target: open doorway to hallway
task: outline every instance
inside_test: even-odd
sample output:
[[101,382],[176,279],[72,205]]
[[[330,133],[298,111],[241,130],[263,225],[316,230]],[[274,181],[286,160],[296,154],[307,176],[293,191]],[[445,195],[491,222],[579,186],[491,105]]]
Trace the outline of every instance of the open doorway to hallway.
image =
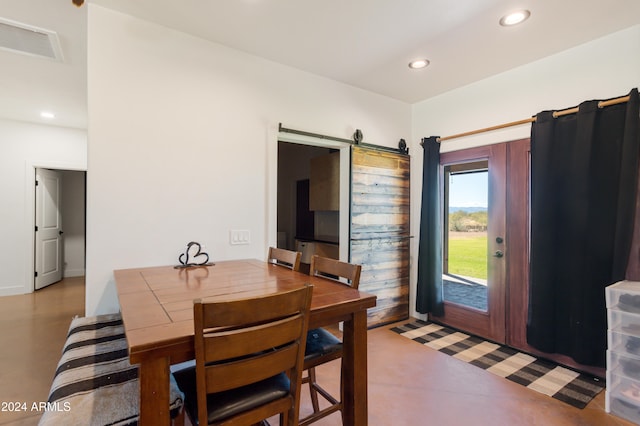
[[80,277],[85,276],[85,239],[86,229],[85,225],[86,209],[86,172],[82,171],[35,168],[35,187],[34,242],[34,289],[36,290],[58,282],[63,278]]

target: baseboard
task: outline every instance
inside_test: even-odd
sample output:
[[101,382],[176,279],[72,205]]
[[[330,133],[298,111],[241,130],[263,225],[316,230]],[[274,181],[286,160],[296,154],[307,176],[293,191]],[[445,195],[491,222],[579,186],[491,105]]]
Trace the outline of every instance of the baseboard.
[[66,269],[63,274],[63,278],[69,278],[74,277],[85,276],[85,270],[83,269]]
[[24,286],[10,286],[12,287],[8,287],[0,288],[0,297],[2,296],[6,296],[19,295],[26,294]]

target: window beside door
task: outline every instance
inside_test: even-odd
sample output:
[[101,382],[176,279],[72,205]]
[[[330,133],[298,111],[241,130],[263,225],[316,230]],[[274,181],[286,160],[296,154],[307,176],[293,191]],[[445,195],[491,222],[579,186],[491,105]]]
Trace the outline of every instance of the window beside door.
[[444,201],[443,282],[444,300],[449,303],[453,303],[484,312],[488,311],[487,240],[488,218],[488,159],[472,162],[453,164],[444,167]]

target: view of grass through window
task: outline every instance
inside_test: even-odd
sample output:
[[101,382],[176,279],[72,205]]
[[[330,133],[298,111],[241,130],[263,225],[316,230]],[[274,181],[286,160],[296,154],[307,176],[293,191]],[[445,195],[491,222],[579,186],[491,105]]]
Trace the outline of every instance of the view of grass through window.
[[449,247],[449,273],[459,276],[487,280],[487,236],[486,232],[450,232]]
[[479,170],[465,171],[457,173],[449,172],[448,193],[448,273],[470,278],[487,279],[487,249],[488,203],[487,187],[488,181],[488,170]]

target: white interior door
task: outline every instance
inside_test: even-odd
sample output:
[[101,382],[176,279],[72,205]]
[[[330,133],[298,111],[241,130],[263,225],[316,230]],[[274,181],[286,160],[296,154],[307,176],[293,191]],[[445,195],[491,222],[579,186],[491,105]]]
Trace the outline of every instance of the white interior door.
[[35,261],[35,290],[40,289],[62,279],[62,250],[61,246],[62,234],[62,223],[60,211],[61,191],[61,174],[56,171],[36,168],[36,180]]

